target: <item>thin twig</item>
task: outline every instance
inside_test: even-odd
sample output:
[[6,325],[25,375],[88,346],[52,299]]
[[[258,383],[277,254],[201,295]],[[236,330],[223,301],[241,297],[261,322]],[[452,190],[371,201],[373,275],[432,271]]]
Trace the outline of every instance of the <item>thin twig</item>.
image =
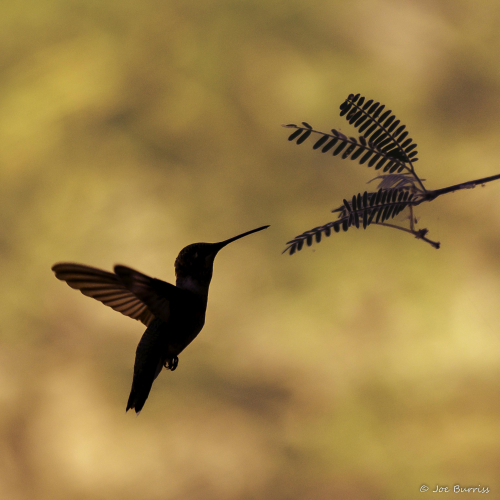
[[440,242],[435,242],[429,239],[424,236],[428,233],[427,229],[414,230],[406,228],[385,222],[381,223],[376,223],[375,224],[401,230],[409,233],[415,236],[415,238],[424,240],[425,241],[438,250],[440,247]]

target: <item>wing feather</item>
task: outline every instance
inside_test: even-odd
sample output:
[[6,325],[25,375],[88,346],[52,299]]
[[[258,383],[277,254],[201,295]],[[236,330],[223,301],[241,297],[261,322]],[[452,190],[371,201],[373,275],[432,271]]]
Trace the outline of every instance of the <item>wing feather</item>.
[[180,289],[166,282],[148,276],[128,267],[121,265],[116,265],[114,268],[115,273],[123,284],[136,296],[140,298],[143,303],[145,303],[155,316],[167,321],[169,317],[171,304],[178,301],[187,294],[191,293]]
[[139,321],[148,326],[155,316],[149,307],[141,299],[125,286],[116,274],[104,271],[99,269],[84,265],[72,263],[58,263],[53,266],[52,269],[58,279],[66,282],[70,287],[78,290],[83,294],[93,298],[123,314]]

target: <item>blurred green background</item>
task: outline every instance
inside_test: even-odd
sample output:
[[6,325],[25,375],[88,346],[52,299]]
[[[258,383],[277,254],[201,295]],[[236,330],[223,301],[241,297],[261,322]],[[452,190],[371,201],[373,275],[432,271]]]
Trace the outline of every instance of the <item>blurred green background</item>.
[[[442,246],[438,251],[402,232],[377,227],[336,235],[291,257],[281,253],[290,237],[333,219],[329,211],[364,187],[374,173],[365,167],[289,143],[281,123],[307,121],[321,131],[334,127],[352,135],[354,131],[338,113],[338,107],[351,91],[381,101],[397,114],[419,146],[418,174],[434,189],[500,172],[500,150],[500,4],[494,1],[436,0],[319,1],[209,0],[161,1],[28,0],[0,5],[0,189],[1,329],[0,352],[0,498],[9,500],[136,499],[256,499],[299,500],[424,498],[419,486],[489,486],[490,498],[500,498],[500,182],[450,195],[418,208],[421,223]],[[139,418],[125,412],[136,346],[145,328],[56,281],[50,268],[57,261],[75,261],[107,269],[120,262],[173,283],[173,261],[182,247],[198,241],[218,241],[265,224],[271,228],[227,247],[216,259],[205,330],[181,356],[177,371],[161,373]]]

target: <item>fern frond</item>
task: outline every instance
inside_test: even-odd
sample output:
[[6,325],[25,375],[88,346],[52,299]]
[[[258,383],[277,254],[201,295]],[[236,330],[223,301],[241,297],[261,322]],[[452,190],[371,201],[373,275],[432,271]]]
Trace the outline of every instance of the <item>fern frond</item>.
[[289,141],[294,141],[299,145],[304,142],[313,134],[320,136],[313,145],[313,149],[319,149],[323,153],[331,151],[334,157],[342,153],[341,159],[357,160],[361,165],[367,163],[368,167],[375,166],[375,171],[383,167],[383,172],[401,172],[409,169],[402,160],[389,153],[374,143],[368,142],[364,136],[360,136],[358,140],[354,137],[348,137],[335,129],[331,129],[331,133],[327,133],[316,130],[306,122],[302,122],[302,126],[294,124],[282,125],[286,128],[292,128],[296,129],[288,138]]
[[393,218],[409,206],[414,204],[418,198],[406,188],[401,189],[380,189],[379,191],[354,195],[350,201],[344,199],[343,205],[332,212],[339,212],[338,219],[300,234],[293,239],[287,242],[287,246],[283,252],[287,252],[291,255],[303,248],[304,243],[311,247],[314,239],[319,244],[323,234],[328,238],[331,234],[332,228],[335,232],[346,231],[354,225],[358,229],[361,225],[364,229],[372,224],[382,224],[389,219]]
[[366,140],[383,151],[388,155],[399,159],[403,162],[411,164],[418,160],[417,155],[416,145],[409,136],[405,126],[393,115],[391,110],[385,110],[385,105],[375,102],[371,99],[365,101],[365,97],[361,97],[360,94],[350,94],[346,100],[340,107],[341,111],[340,115],[345,117],[350,124],[354,125]]

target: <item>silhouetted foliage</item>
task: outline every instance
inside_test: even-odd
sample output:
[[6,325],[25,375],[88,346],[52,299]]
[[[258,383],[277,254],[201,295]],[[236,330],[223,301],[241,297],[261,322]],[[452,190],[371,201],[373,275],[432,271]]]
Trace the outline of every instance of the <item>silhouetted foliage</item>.
[[[385,110],[385,105],[366,99],[358,94],[350,94],[340,107],[340,114],[362,134],[356,138],[347,136],[334,129],[327,133],[316,130],[308,123],[282,125],[296,130],[287,138],[299,145],[303,143],[312,135],[318,137],[313,145],[313,150],[319,150],[323,153],[332,152],[333,156],[341,155],[342,159],[357,160],[359,164],[384,172],[371,180],[379,180],[377,191],[360,193],[344,200],[342,205],[331,212],[338,213],[338,219],[304,232],[288,242],[283,254],[288,251],[290,255],[303,248],[304,243],[310,246],[314,240],[319,243],[323,235],[330,236],[332,228],[335,232],[346,231],[352,226],[365,228],[373,224],[383,225],[408,232],[432,245],[437,250],[441,244],[426,238],[427,229],[415,229],[417,221],[413,213],[413,208],[423,202],[433,200],[443,194],[472,187],[500,178],[500,174],[432,191],[427,190],[415,171],[414,164],[418,160],[416,146],[406,129],[390,110]],[[388,223],[392,219],[408,208],[409,227]]]

